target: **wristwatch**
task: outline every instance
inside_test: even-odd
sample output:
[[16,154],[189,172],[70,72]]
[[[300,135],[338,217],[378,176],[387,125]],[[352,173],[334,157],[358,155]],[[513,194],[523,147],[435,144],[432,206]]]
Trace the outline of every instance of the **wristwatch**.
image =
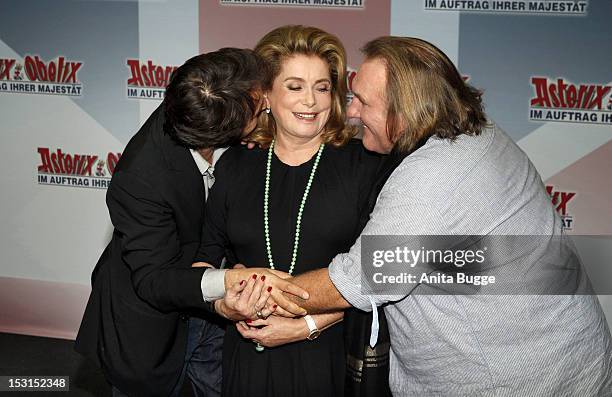
[[304,318],[306,322],[310,332],[308,336],[307,337],[308,340],[313,340],[317,338],[320,334],[322,332],[318,329],[316,324],[314,320],[311,315],[305,315]]

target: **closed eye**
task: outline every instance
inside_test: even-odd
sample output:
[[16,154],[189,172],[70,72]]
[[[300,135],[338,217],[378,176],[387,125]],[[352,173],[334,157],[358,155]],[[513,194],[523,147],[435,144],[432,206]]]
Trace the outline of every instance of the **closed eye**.
[[354,92],[353,92],[355,99],[356,97],[358,101],[359,101],[362,106],[367,106],[367,104],[360,95]]

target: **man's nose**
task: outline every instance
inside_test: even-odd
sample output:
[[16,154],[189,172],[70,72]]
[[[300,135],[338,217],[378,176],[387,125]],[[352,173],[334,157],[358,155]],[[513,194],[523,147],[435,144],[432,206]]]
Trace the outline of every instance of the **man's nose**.
[[354,98],[353,99],[347,110],[347,117],[350,118],[360,118],[360,107],[358,99]]

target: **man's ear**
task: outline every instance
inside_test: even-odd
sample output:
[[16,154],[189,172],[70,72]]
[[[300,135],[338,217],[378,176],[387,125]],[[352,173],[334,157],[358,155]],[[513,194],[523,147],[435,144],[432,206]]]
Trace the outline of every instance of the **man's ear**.
[[406,133],[407,125],[402,115],[398,114],[394,117],[396,117],[396,129],[393,138],[392,142],[395,144],[400,138],[402,135]]
[[394,144],[398,141],[405,131],[406,127],[406,123],[401,115],[393,112],[388,112],[387,117],[386,126],[386,130],[387,136],[390,142]]

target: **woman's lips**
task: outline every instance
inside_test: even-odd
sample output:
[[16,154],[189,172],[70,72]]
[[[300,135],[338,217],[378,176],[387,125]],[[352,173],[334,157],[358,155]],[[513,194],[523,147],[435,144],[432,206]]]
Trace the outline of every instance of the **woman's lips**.
[[307,112],[303,113],[293,112],[294,116],[299,119],[302,120],[310,121],[315,119],[318,114],[318,113]]

